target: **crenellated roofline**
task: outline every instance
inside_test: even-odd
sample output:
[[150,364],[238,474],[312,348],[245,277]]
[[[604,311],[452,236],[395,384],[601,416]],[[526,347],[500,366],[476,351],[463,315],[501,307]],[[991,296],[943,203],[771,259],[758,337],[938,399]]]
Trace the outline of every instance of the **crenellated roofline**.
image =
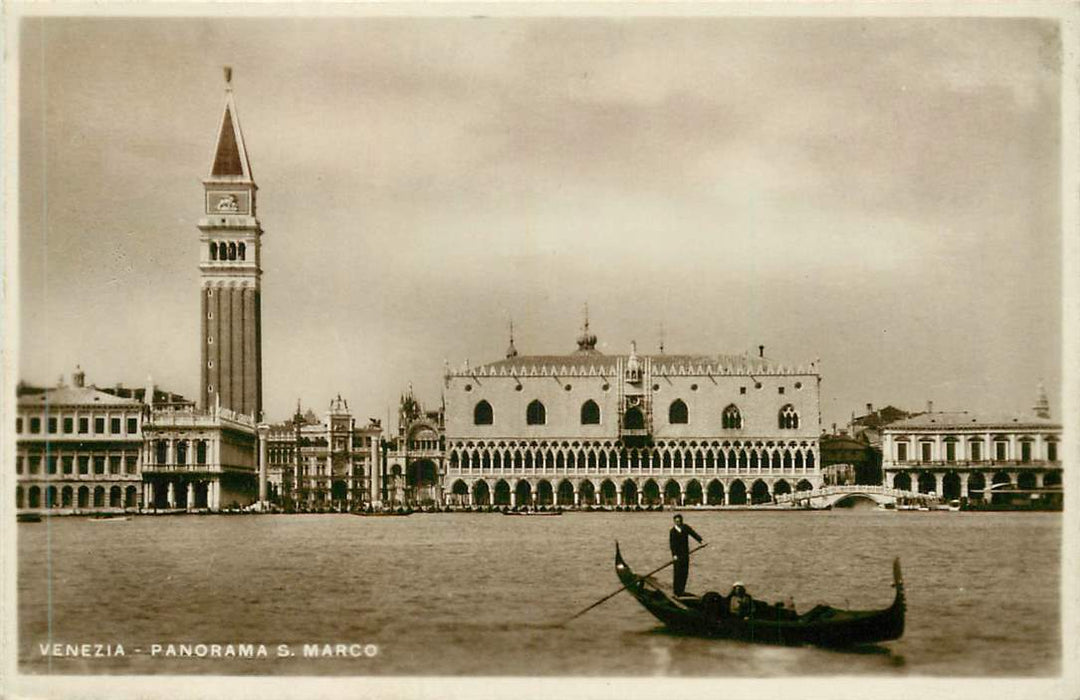
[[[469,368],[468,363],[457,369],[446,368],[446,378],[459,377],[615,377],[630,356],[624,355],[575,355],[564,356],[520,356]],[[653,355],[639,358],[650,363],[652,377],[693,376],[763,376],[820,375],[816,361],[801,365],[787,365],[745,355],[715,356],[687,356]]]

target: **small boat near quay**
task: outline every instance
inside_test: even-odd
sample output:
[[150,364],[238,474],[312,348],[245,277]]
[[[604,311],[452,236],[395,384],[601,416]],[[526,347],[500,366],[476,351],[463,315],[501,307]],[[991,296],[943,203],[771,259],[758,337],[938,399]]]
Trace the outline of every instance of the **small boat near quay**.
[[398,509],[396,510],[384,510],[362,511],[353,511],[353,515],[368,517],[390,517],[407,516],[412,515],[414,511],[411,509]]
[[688,595],[675,597],[663,588],[650,576],[638,576],[628,567],[616,543],[615,567],[617,576],[624,586],[644,608],[671,630],[679,633],[705,637],[740,640],[748,642],[789,645],[813,645],[825,647],[847,647],[876,644],[899,639],[904,632],[906,603],[899,559],[894,559],[893,572],[894,599],[888,607],[875,610],[844,610],[821,604],[800,615],[793,608],[752,599],[747,613],[735,615],[730,612],[729,597],[710,591],[702,596]]
[[16,518],[17,522],[26,523],[38,523],[42,521],[42,517],[40,513],[32,512],[27,512],[23,513],[17,513]]
[[91,522],[99,523],[104,522],[122,522],[131,520],[133,516],[127,515],[100,515],[96,516],[92,516],[87,519]]
[[504,515],[513,516],[558,516],[562,515],[562,510],[542,511],[521,511],[506,510],[501,511]]

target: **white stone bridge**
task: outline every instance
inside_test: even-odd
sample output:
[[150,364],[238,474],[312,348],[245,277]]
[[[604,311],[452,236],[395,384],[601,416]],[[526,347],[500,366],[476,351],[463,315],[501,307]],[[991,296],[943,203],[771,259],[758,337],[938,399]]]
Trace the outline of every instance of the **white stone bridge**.
[[843,485],[841,486],[827,486],[817,490],[795,492],[778,496],[775,501],[779,504],[789,504],[795,507],[824,508],[834,506],[844,501],[867,500],[879,504],[896,503],[898,499],[905,499],[937,502],[937,498],[929,494],[891,488],[886,486],[866,485]]

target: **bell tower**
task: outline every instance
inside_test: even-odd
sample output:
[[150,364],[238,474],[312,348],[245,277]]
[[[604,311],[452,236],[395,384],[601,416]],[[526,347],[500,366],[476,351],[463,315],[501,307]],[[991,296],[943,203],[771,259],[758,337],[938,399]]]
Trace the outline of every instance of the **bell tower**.
[[261,365],[261,237],[263,232],[256,216],[256,185],[252,176],[244,140],[237,115],[231,83],[232,70],[225,67],[225,101],[208,175],[204,181],[204,214],[197,225],[200,231],[201,315],[201,407],[209,409],[219,405],[260,421],[262,406]]

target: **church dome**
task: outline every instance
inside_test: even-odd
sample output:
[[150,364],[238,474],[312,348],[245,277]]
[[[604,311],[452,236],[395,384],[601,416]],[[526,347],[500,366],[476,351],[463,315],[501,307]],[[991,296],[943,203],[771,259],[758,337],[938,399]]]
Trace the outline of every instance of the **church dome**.
[[594,351],[597,343],[597,336],[594,334],[589,332],[587,324],[584,330],[577,340],[578,350],[583,352]]

